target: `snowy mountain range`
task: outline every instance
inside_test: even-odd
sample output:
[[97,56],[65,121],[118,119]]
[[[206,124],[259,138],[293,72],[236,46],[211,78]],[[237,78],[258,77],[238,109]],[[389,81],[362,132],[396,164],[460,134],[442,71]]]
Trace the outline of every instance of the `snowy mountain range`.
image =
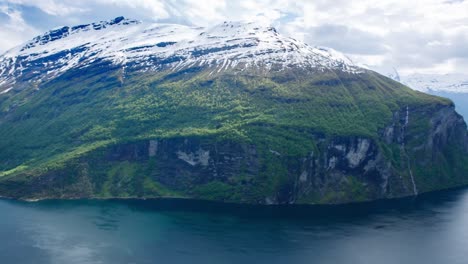
[[414,89],[425,92],[439,92],[462,93],[468,93],[468,76],[459,74],[446,74],[442,75],[438,74],[414,74],[406,76],[400,77],[402,82],[408,86]]
[[402,83],[408,86],[413,89],[423,92],[430,93],[444,92],[449,93],[468,93],[468,75],[458,74],[422,74],[418,73],[406,75],[401,75],[396,68],[392,68],[392,70],[388,72],[380,72],[384,75],[392,79]]
[[109,63],[120,67],[124,70],[148,71],[153,70],[178,70],[195,66],[204,66],[213,67],[213,72],[229,69],[241,70],[251,66],[260,65],[269,70],[280,70],[290,67],[310,67],[322,69],[340,69],[347,72],[358,72],[362,70],[341,53],[327,48],[312,47],[294,39],[280,35],[274,28],[254,23],[234,22],[227,22],[207,28],[170,24],[150,24],[122,17],[118,17],[112,20],[89,24],[57,28],[35,38],[25,44],[12,49],[0,56],[0,93],[5,93],[12,89],[14,84],[19,82],[38,83],[54,78],[69,70],[87,67],[92,64]]

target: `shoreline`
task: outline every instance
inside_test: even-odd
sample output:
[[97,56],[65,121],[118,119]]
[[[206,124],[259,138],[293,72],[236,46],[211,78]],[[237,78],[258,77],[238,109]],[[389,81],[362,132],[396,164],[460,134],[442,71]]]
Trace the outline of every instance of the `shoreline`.
[[352,206],[359,206],[382,203],[390,203],[408,200],[413,201],[426,198],[441,193],[461,191],[468,188],[468,184],[464,186],[461,186],[426,192],[416,195],[370,200],[358,202],[340,203],[314,203],[316,204],[308,203],[271,204],[251,203],[247,203],[198,199],[187,197],[173,197],[169,196],[155,197],[76,197],[58,198],[54,197],[40,198],[17,198],[2,196],[0,196],[0,200],[7,200],[31,203],[37,203],[51,201],[125,201],[136,202],[140,201],[144,202],[159,201],[157,202],[166,201],[185,202],[213,204],[216,205],[226,205],[226,207],[235,206],[241,206],[262,208],[311,207],[327,207],[332,208]]

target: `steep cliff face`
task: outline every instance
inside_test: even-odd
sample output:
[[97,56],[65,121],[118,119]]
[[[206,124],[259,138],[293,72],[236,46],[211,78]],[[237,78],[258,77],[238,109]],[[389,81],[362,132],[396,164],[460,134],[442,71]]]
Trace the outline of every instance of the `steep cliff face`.
[[[328,136],[311,133],[309,139],[315,144],[305,155],[298,156],[280,152],[272,145],[266,144],[260,139],[254,143],[229,141],[206,137],[182,137],[146,140],[114,145],[102,148],[69,162],[64,169],[52,170],[39,176],[24,174],[2,182],[0,192],[11,197],[26,199],[61,198],[116,198],[151,198],[164,197],[204,199],[229,202],[265,204],[322,204],[355,202],[415,195],[437,189],[455,187],[468,183],[468,175],[464,174],[468,155],[466,124],[451,106],[434,109],[429,118],[429,130],[414,130],[412,122],[420,122],[423,114],[427,117],[426,108],[414,109],[405,108],[395,112],[391,124],[381,131],[381,137],[375,138],[352,136]],[[465,156],[460,159],[450,156],[454,153]]]
[[[409,131],[407,136],[408,144],[406,149],[412,159],[409,164],[413,167],[414,176],[421,191],[430,191],[454,186],[459,182],[466,182],[468,163],[467,127],[462,117],[454,110],[454,105],[437,109],[430,115],[428,125],[429,129],[425,131]],[[422,115],[427,114],[423,111]]]

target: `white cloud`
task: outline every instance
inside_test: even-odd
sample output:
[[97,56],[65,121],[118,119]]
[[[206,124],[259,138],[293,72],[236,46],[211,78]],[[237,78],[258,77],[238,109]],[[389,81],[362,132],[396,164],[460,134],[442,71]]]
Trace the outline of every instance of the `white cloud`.
[[33,6],[37,7],[47,13],[51,15],[58,16],[62,16],[84,12],[85,12],[89,9],[85,6],[79,6],[74,4],[70,4],[71,1],[66,1],[44,0],[8,0],[7,3],[10,3],[20,5]]
[[120,7],[123,9],[128,8],[139,9],[150,14],[152,19],[164,19],[169,18],[170,15],[167,10],[166,5],[163,1],[155,0],[96,0],[92,1],[86,0],[86,2],[91,5],[95,4],[108,5],[112,5]]
[[[197,24],[206,24],[213,21],[222,21],[224,17],[223,14],[226,13],[226,5],[225,1],[221,0],[209,0],[197,1],[185,0],[179,2],[180,5],[179,12],[181,12],[183,16],[189,19],[192,23]],[[177,9],[177,5],[173,7]]]
[[4,51],[15,46],[20,44],[26,41],[34,35],[38,34],[37,30],[27,24],[22,17],[21,12],[11,9],[6,6],[0,6],[0,13],[7,15],[7,20],[2,25],[0,32],[0,39],[3,39],[0,43],[0,51]]

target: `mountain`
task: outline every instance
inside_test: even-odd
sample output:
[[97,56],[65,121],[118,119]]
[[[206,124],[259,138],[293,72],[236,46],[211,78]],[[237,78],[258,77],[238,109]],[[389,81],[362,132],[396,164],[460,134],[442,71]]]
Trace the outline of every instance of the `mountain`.
[[227,22],[208,29],[168,24],[148,25],[138,21],[119,17],[113,20],[71,27],[67,26],[52,30],[35,38],[24,45],[13,49],[4,54],[0,60],[0,93],[6,93],[19,82],[40,83],[54,78],[70,70],[81,69],[97,63],[117,65],[122,66],[122,71],[161,71],[169,69],[179,71],[186,68],[206,66],[215,67],[217,71],[252,65],[259,65],[268,70],[272,67],[286,68],[291,66],[304,68],[312,66],[322,69],[335,68],[350,72],[359,70],[346,57],[330,49],[312,48],[298,41],[279,35],[274,28],[251,23]]
[[149,24],[120,17],[113,20],[84,25],[54,29],[0,56],[0,196],[22,199],[71,198],[147,198],[170,197],[259,204],[332,204],[401,197],[468,184],[468,138],[466,125],[450,100],[416,91],[375,72],[358,67],[343,55],[331,49],[313,47],[279,34],[274,28],[254,23],[227,22],[208,28],[166,24]]
[[424,92],[438,92],[461,93],[468,93],[468,76],[460,74],[412,74],[410,75],[405,75],[402,80],[403,83],[417,90]]
[[468,117],[468,76],[461,74],[417,74],[405,75],[400,77],[395,68],[396,75],[393,73],[387,75],[388,77],[400,82],[416,90],[438,96],[449,98],[455,103],[457,112],[459,112],[467,121]]

